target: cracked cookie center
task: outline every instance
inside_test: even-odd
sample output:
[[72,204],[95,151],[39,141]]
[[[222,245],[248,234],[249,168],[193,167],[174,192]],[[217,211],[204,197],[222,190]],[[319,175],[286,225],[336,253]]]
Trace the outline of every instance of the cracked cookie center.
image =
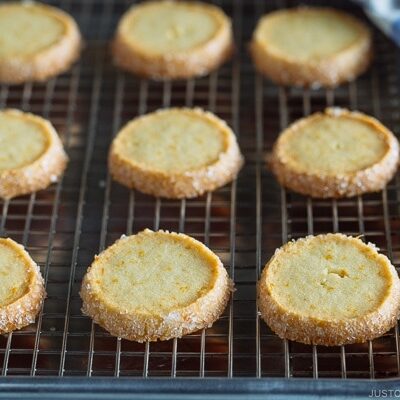
[[328,274],[333,274],[338,276],[342,278],[349,277],[349,276],[348,272],[344,269],[339,269],[341,268],[336,269],[332,268],[328,268]]
[[386,296],[391,285],[390,274],[386,265],[376,256],[346,241],[329,242],[327,241],[318,243],[318,247],[311,244],[315,238],[306,243],[298,242],[287,251],[283,257],[275,256],[268,268],[268,285],[271,295],[280,304],[286,309],[297,314],[330,320],[357,317],[368,313],[378,308]]
[[328,268],[326,274],[328,275],[319,284],[328,290],[335,290],[335,286],[330,284],[331,281],[337,279],[337,277],[342,278],[346,278],[346,277],[350,278],[348,272],[344,269],[336,268]]

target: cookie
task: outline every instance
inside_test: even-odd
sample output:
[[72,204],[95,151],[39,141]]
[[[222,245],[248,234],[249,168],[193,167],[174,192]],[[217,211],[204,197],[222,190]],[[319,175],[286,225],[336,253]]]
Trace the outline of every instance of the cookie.
[[39,268],[22,246],[11,239],[0,238],[0,334],[7,333],[17,329],[20,329],[34,322],[36,317],[40,310],[44,299],[46,295],[43,280]]
[[336,9],[313,7],[301,7],[273,12],[262,17],[254,31],[250,47],[250,51],[255,65],[259,72],[265,75],[277,84],[290,86],[313,87],[335,87],[341,83],[353,80],[367,69],[370,63],[372,54],[372,39],[370,31],[363,23],[352,16]]
[[299,193],[319,198],[332,198],[349,197],[368,192],[381,191],[394,175],[398,167],[399,151],[399,143],[393,134],[377,120],[359,112],[351,112],[347,110],[338,108],[327,108],[324,113],[317,113],[297,121],[280,134],[273,148],[272,154],[268,160],[271,167],[279,182],[284,186]]
[[14,2],[0,4],[0,83],[17,84],[29,81],[44,81],[69,69],[71,65],[79,56],[81,45],[81,37],[77,25],[71,16],[59,9],[36,2]]
[[342,234],[327,234],[316,236],[311,236],[288,243],[278,250],[264,268],[258,286],[258,303],[261,316],[274,332],[283,338],[308,344],[332,346],[363,342],[381,336],[397,323],[400,309],[400,282],[396,271],[387,257],[379,253],[374,245],[362,242],[359,238],[349,237]]
[[5,199],[34,192],[47,187],[58,179],[65,169],[68,159],[65,153],[60,139],[50,122],[38,116],[12,109],[0,110],[0,197]]
[[218,257],[203,244],[187,235],[164,231],[153,232],[147,229],[135,235],[123,237],[96,257],[84,277],[80,294],[83,300],[83,313],[89,316],[97,323],[113,335],[140,342],[147,341],[165,340],[185,335],[210,326],[223,312],[229,299],[232,286],[226,271]]
[[230,20],[221,9],[215,6],[199,2],[192,2],[164,0],[160,1],[150,1],[131,7],[122,18],[118,26],[113,44],[114,64],[130,72],[146,77],[158,79],[181,79],[204,75],[217,68],[231,56],[233,49],[233,38]]
[[235,136],[226,123],[210,113],[200,109],[178,108],[172,108],[157,111],[134,119],[122,128],[113,142],[109,154],[109,167],[112,177],[121,184],[151,195],[169,198],[188,198],[195,197],[224,185],[235,178],[243,164],[243,158],[240,152]]

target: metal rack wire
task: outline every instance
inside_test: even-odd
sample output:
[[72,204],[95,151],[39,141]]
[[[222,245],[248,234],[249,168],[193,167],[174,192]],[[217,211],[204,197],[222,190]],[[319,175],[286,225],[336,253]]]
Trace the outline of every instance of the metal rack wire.
[[[79,62],[69,73],[44,83],[0,87],[0,107],[16,107],[50,118],[60,134],[70,157],[70,164],[62,180],[45,191],[1,203],[0,233],[23,243],[41,267],[49,295],[35,324],[0,338],[0,370],[2,375],[52,376],[225,377],[387,378],[400,376],[399,337],[398,327],[371,343],[329,348],[308,346],[281,340],[260,320],[255,301],[255,284],[264,264],[276,248],[288,240],[309,234],[339,231],[349,234],[363,234],[367,240],[374,242],[398,265],[400,252],[400,183],[398,174],[384,192],[345,200],[312,200],[281,189],[264,166],[264,153],[269,150],[279,131],[295,119],[330,105],[337,105],[361,110],[376,116],[397,133],[400,129],[398,50],[378,32],[375,33],[377,55],[372,69],[357,81],[334,90],[307,91],[279,88],[255,74],[246,51],[246,45],[259,15],[278,7],[294,5],[294,1],[264,1],[220,0],[219,4],[232,16],[238,50],[233,60],[208,77],[182,82],[154,82],[141,80],[116,70],[110,63],[107,43],[119,18],[128,6],[128,0],[49,1],[63,8],[75,16],[88,42]],[[131,234],[147,227],[185,232],[206,243],[219,255],[236,284],[236,290],[224,315],[212,328],[169,342],[140,344],[113,337],[81,314],[79,292],[81,280],[94,255],[116,240],[122,233]],[[214,112],[228,122],[237,134],[247,162],[237,181],[197,199],[177,201],[156,199],[126,189],[111,181],[106,165],[108,147],[112,138],[122,125],[134,116],[170,105],[177,106],[200,106]],[[340,6],[351,7],[350,3],[343,1]]]

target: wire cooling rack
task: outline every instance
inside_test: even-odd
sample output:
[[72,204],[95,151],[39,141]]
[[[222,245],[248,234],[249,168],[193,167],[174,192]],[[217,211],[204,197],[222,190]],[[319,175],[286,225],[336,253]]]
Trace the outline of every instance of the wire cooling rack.
[[[367,240],[376,243],[395,265],[399,265],[400,245],[400,183],[398,174],[383,192],[342,200],[314,200],[285,191],[276,182],[264,166],[264,156],[281,130],[298,118],[332,105],[356,109],[375,116],[396,133],[400,131],[399,84],[399,50],[379,32],[375,31],[376,57],[371,69],[356,81],[333,90],[314,90],[286,89],[274,85],[255,73],[247,52],[247,44],[257,19],[264,13],[280,7],[296,5],[295,1],[217,1],[233,19],[237,51],[232,61],[207,77],[177,82],[156,82],[138,79],[113,67],[110,60],[109,43],[118,20],[130,3],[124,0],[96,1],[65,0],[48,2],[64,9],[75,17],[86,39],[86,45],[80,61],[68,73],[44,83],[26,84],[22,86],[0,86],[0,107],[15,107],[41,115],[51,120],[61,136],[70,158],[68,169],[60,182],[43,191],[1,203],[0,233],[23,243],[40,266],[46,282],[48,297],[35,323],[22,330],[0,337],[0,385],[24,381],[4,378],[20,375],[28,376],[179,377],[224,377],[273,378],[387,378],[399,376],[400,368],[398,326],[373,342],[337,347],[309,346],[279,339],[259,317],[255,300],[257,279],[266,261],[283,242],[306,235],[340,231],[352,235],[364,235]],[[184,232],[202,241],[218,254],[235,282],[236,290],[223,316],[210,328],[182,338],[165,342],[140,344],[113,337],[80,313],[79,291],[82,277],[95,255],[122,235],[134,233],[148,227]],[[235,182],[197,199],[177,201],[156,199],[127,189],[111,181],[107,171],[107,153],[111,140],[122,125],[135,116],[167,106],[199,106],[214,112],[234,129],[246,158],[246,165]],[[364,18],[348,1],[329,1],[331,5],[342,7]],[[39,387],[41,379],[27,381]],[[45,382],[68,382],[67,378]]]

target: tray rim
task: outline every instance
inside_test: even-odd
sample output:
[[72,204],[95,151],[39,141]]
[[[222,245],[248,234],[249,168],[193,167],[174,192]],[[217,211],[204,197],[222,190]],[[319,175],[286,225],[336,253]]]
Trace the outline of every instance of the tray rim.
[[145,379],[138,377],[27,377],[1,377],[0,382],[0,399],[19,399],[26,394],[31,399],[64,399],[72,397],[77,400],[82,399],[137,399],[141,398],[156,399],[198,399],[206,397],[220,399],[237,399],[248,398],[250,394],[252,399],[269,397],[279,399],[295,399],[328,397],[344,399],[349,398],[369,398],[373,390],[383,390],[390,391],[400,397],[400,378],[391,378],[375,380],[361,379],[332,379],[322,378],[315,380],[308,378],[192,378],[149,378]]

